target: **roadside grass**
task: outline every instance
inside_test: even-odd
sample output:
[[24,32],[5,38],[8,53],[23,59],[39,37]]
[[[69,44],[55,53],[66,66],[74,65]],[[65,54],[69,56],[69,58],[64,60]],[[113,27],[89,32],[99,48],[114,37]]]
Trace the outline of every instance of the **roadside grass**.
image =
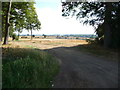
[[62,42],[52,42],[48,43],[45,43],[45,45],[54,45],[65,44]]
[[27,48],[36,48],[36,47],[29,45],[24,46]]
[[84,45],[79,45],[74,48],[76,48],[81,51],[91,53],[98,56],[101,56],[109,58],[113,58],[115,59],[113,60],[118,60],[114,58],[118,58],[117,57],[118,53],[118,50],[116,49],[111,49],[105,48],[96,44],[82,44]]
[[9,47],[9,45],[5,47],[2,47],[2,62],[3,66],[2,79],[2,87],[5,88],[50,88],[52,87],[52,83],[51,82],[54,78],[58,72],[59,70],[59,65],[57,60],[53,57],[47,53],[42,51],[29,48],[25,48]]

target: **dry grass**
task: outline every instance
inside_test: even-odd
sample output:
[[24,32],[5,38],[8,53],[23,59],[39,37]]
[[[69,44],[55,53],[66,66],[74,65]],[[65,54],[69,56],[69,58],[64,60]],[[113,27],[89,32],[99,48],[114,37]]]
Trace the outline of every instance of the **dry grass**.
[[13,45],[14,47],[14,45],[18,45],[18,48],[20,46],[21,47],[25,46],[28,47],[32,46],[34,48],[45,49],[49,49],[59,47],[70,47],[79,45],[88,44],[85,40],[74,40],[70,39],[72,40],[68,39],[69,40],[65,39],[35,39],[31,40],[27,39],[21,39],[18,41],[13,41],[15,42],[10,41],[9,43]]

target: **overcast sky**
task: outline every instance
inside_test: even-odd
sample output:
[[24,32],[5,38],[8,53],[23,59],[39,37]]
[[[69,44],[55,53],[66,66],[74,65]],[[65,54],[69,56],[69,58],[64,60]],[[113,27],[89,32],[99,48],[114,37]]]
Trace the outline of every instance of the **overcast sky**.
[[[41,25],[41,30],[39,31],[35,31],[34,29],[33,34],[93,34],[94,32],[94,30],[92,26],[88,26],[84,25],[84,27],[82,23],[78,23],[80,22],[74,18],[71,18],[67,19],[64,17],[62,17],[62,13],[61,0],[36,0],[36,5],[35,3],[36,11],[37,13],[42,26]],[[27,34],[29,33],[25,31],[21,34]]]

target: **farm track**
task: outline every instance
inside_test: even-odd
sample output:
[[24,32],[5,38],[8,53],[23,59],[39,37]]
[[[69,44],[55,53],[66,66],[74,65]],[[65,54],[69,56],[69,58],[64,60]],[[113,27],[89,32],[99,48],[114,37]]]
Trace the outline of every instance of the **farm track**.
[[[53,82],[54,86],[53,88],[117,88],[118,86],[118,63],[110,60],[105,60],[106,58],[93,55],[94,54],[90,54],[83,52],[79,51],[73,48],[70,47],[74,46],[79,45],[81,41],[79,43],[79,41],[72,43],[74,42],[68,43],[72,45],[68,45],[65,41],[57,44],[55,40],[51,41],[47,42],[49,41],[42,40],[44,41],[30,41],[26,43],[27,42],[19,42],[18,45],[30,45],[34,47],[40,48],[41,50],[46,51],[56,57],[60,64],[60,71],[58,75],[55,78]],[[17,44],[16,42],[13,43]],[[86,42],[81,43],[82,44]],[[59,40],[58,42],[60,42]],[[117,57],[116,55],[115,57]],[[57,45],[58,44],[60,45]],[[65,46],[67,47],[64,47]]]
[[93,55],[86,54],[82,52],[71,49],[70,48],[60,47],[61,48],[57,48],[46,50],[50,53],[56,57],[59,61],[61,66],[60,71],[60,72],[56,78],[55,79],[54,84],[54,88],[117,88],[118,86],[118,64],[117,62],[113,62],[104,60],[104,58],[97,57]]

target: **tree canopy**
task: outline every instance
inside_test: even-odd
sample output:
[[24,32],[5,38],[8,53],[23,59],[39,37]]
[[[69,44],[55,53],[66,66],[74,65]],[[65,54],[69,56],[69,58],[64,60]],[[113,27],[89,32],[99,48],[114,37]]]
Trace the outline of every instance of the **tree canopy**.
[[[32,29],[35,30],[39,30],[41,25],[40,21],[38,19],[37,12],[36,14],[35,8],[34,6],[35,2],[10,2],[12,3],[10,13],[10,20],[9,18],[10,22],[10,34],[11,34],[15,31],[22,32],[23,29],[27,29],[28,30]],[[5,28],[7,21],[6,23],[6,18],[8,18],[7,15],[8,12],[7,11],[9,7],[7,6],[9,6],[9,2],[2,2],[2,28],[3,36],[6,37],[5,34],[6,30]]]
[[76,2],[72,2],[68,1],[70,2],[65,1],[67,2],[62,2],[62,8],[63,6],[62,12],[63,12],[62,16],[77,16],[75,17],[81,21],[81,22],[85,24],[89,24],[96,27],[96,34],[98,34],[99,41],[100,40],[104,40],[103,44],[104,44],[105,47],[119,47],[120,45],[120,29],[119,31],[120,25],[120,2],[78,2],[80,1]]

